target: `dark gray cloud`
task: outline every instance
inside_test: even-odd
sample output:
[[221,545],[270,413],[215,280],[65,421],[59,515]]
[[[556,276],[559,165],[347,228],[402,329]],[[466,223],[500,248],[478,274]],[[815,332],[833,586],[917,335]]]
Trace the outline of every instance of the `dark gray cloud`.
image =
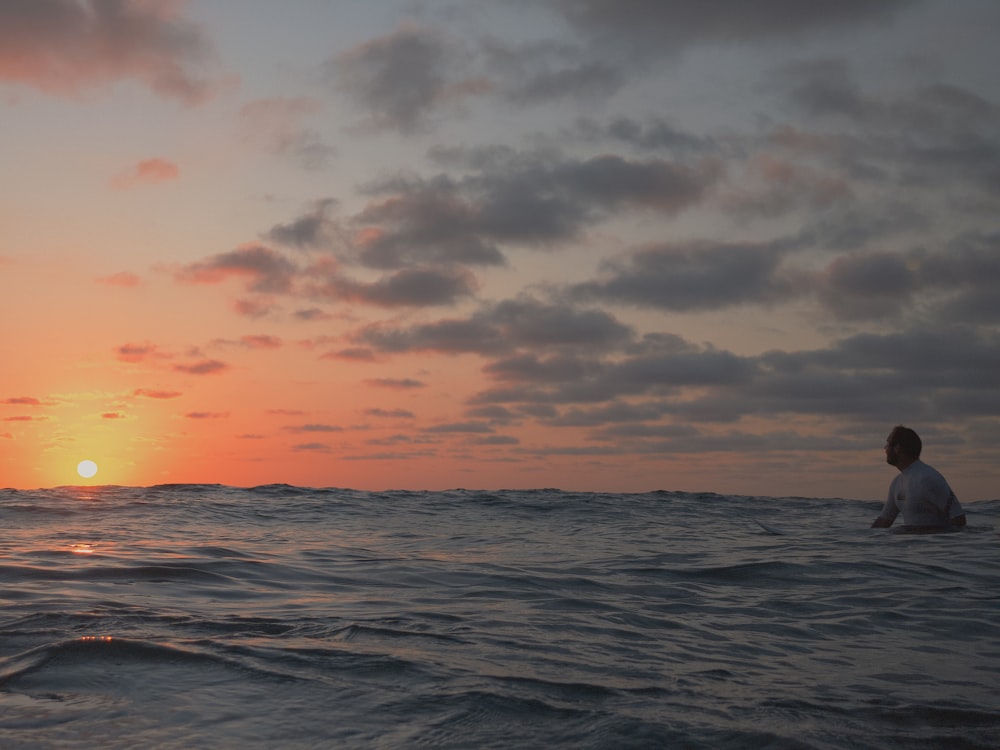
[[596,100],[613,95],[625,83],[623,74],[609,61],[595,59],[584,47],[551,41],[512,45],[490,37],[481,44],[482,66],[488,72],[496,94],[509,103],[525,105],[552,102],[567,99],[587,99]]
[[826,157],[829,163],[856,180],[883,185],[890,181],[899,188],[932,191],[938,196],[942,185],[959,186],[971,194],[979,194],[995,212],[1000,190],[1000,105],[958,85],[942,82],[924,84],[906,92],[864,90],[847,60],[820,60],[785,65],[772,77],[772,84],[785,95],[796,111],[818,126],[838,126],[840,133],[785,129],[776,133],[772,143]]
[[[783,428],[752,437],[731,427],[750,417],[776,426],[789,418],[825,416],[855,425],[851,434],[902,421],[936,424],[973,417],[988,418],[1000,415],[1000,399],[995,397],[995,373],[1000,371],[1000,336],[967,326],[893,334],[864,334],[845,338],[824,349],[793,352],[774,351],[755,357],[739,357],[732,353],[694,345],[676,336],[663,334],[627,348],[631,352],[589,357],[589,361],[549,363],[524,357],[500,359],[484,368],[489,376],[505,381],[502,386],[483,390],[469,399],[467,414],[483,416],[487,409],[501,408],[500,416],[528,415],[545,425],[585,431],[589,440],[615,441],[621,450],[657,452],[671,450],[727,450],[746,449],[742,439],[763,441],[775,450],[859,449],[858,439],[813,438]],[[724,438],[702,431],[726,425]]]
[[842,255],[833,260],[818,279],[818,297],[827,309],[842,320],[899,320],[920,313],[942,323],[961,323],[974,320],[984,323],[995,322],[1000,316],[1000,297],[995,293],[1000,286],[1000,234],[969,232],[961,235],[933,250],[920,247],[904,252],[873,252]]
[[[424,129],[438,113],[472,97],[490,96],[509,105],[549,104],[568,99],[596,101],[613,95],[625,85],[636,61],[646,63],[701,43],[750,42],[838,29],[889,19],[898,9],[914,4],[915,0],[855,0],[800,3],[793,0],[766,0],[750,4],[734,0],[702,6],[682,0],[549,0],[542,6],[567,22],[577,35],[569,39],[544,39],[514,44],[499,36],[458,37],[439,29],[407,23],[389,34],[364,42],[327,62],[327,76],[361,108],[364,119],[373,126],[409,134]],[[539,3],[527,4],[535,12]],[[522,2],[511,0],[515,8]]]
[[325,279],[309,281],[304,284],[304,293],[310,296],[350,303],[361,303],[381,307],[421,307],[443,305],[452,305],[464,298],[473,296],[477,283],[470,273],[461,269],[449,268],[410,268],[391,273],[374,282],[363,283],[334,274]]
[[412,419],[415,417],[414,413],[408,410],[402,409],[398,409],[388,410],[380,408],[365,409],[365,415],[381,418]]
[[761,243],[719,243],[701,242],[643,248],[616,259],[605,261],[597,280],[574,285],[568,291],[573,298],[680,311],[719,309],[747,303],[769,303],[790,297],[794,291],[793,283],[781,274],[781,261],[790,248],[785,242]]
[[286,426],[284,430],[296,433],[324,433],[339,432],[344,431],[342,427],[335,425],[331,425],[319,423],[306,423],[308,424]]
[[359,229],[358,250],[361,261],[371,267],[388,268],[415,262],[441,262],[496,266],[504,262],[500,244],[548,246],[573,240],[585,228],[619,210],[648,211],[669,217],[698,204],[721,175],[717,163],[707,161],[694,166],[658,159],[632,160],[615,155],[603,155],[583,160],[500,149],[437,152],[438,158],[466,165],[475,171],[458,179],[442,174],[430,179],[396,179],[368,186],[369,193],[381,197],[351,220]]
[[820,0],[804,3],[793,0],[759,0],[750,4],[739,0],[716,0],[710,3],[697,3],[686,0],[546,0],[548,6],[593,40],[628,48],[636,53],[657,57],[676,53],[679,49],[701,43],[770,41],[777,38],[850,27],[889,19],[898,10],[915,4],[920,0]]
[[493,428],[488,424],[484,422],[460,422],[458,423],[450,423],[437,425],[426,428],[424,432],[431,433],[470,433],[477,434],[490,433],[494,432]]
[[837,251],[857,251],[895,237],[911,233],[923,234],[931,228],[931,218],[912,205],[901,202],[897,199],[873,198],[862,203],[856,202],[814,214],[806,219],[798,236],[802,244]]
[[248,286],[251,290],[259,292],[287,292],[291,290],[298,269],[296,265],[279,253],[263,245],[253,244],[235,250],[215,255],[205,260],[185,265],[175,273],[175,277],[178,281],[189,283],[219,283],[231,277],[242,277],[248,280]]
[[335,239],[338,227],[329,214],[337,202],[333,199],[325,199],[316,202],[313,208],[289,223],[275,225],[265,234],[266,238],[275,243],[300,249],[327,249]]
[[191,104],[202,102],[212,94],[214,85],[203,72],[211,56],[211,47],[201,29],[180,13],[181,4],[173,2],[156,3],[97,0],[45,0],[7,1],[0,3],[0,80],[28,85],[53,94],[74,94],[85,88],[131,78],[137,79],[158,93]]
[[425,388],[427,384],[420,380],[409,378],[377,378],[364,381],[369,385],[380,388],[385,388],[395,390],[407,390]]
[[715,154],[721,149],[720,145],[712,136],[684,131],[662,117],[654,117],[643,120],[627,117],[617,117],[604,124],[592,118],[580,118],[570,130],[571,135],[591,141],[601,142],[608,141],[623,143],[629,146],[649,151],[666,151],[677,155],[698,154]]
[[355,334],[358,342],[386,353],[420,352],[498,354],[513,352],[521,347],[582,348],[600,351],[619,346],[631,338],[632,330],[602,310],[581,309],[559,304],[546,303],[527,297],[485,306],[466,319],[448,319],[408,326],[377,324],[363,328]]
[[331,81],[361,107],[366,119],[376,127],[411,133],[424,127],[436,108],[482,92],[487,83],[476,77],[467,77],[469,53],[462,43],[438,30],[406,24],[390,34],[364,43],[339,55],[328,63],[327,68]]
[[187,363],[173,365],[173,370],[186,374],[201,375],[212,375],[221,373],[228,370],[230,366],[224,362],[217,360],[206,359]]

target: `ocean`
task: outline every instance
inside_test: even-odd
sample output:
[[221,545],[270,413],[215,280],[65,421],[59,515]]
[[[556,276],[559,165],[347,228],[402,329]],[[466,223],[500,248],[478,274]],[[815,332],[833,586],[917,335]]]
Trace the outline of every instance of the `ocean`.
[[958,534],[904,535],[868,528],[880,504],[842,499],[741,497],[677,492],[610,494],[557,491],[370,492],[285,486],[170,485],[0,491],[0,749],[23,748],[740,748],[1000,748],[1000,514],[1000,500],[965,503],[970,526]]

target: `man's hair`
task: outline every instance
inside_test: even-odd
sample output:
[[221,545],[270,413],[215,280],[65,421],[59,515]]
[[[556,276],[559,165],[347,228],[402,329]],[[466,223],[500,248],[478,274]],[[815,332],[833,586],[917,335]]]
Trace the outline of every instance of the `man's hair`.
[[893,430],[890,437],[890,442],[898,446],[904,453],[913,458],[919,459],[922,448],[922,441],[915,431],[902,425],[897,425]]

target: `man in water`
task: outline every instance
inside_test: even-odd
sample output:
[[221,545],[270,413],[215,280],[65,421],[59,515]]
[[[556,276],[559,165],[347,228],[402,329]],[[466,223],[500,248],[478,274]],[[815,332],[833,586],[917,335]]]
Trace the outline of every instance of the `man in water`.
[[913,531],[927,531],[946,530],[966,525],[965,513],[944,477],[935,469],[919,460],[922,447],[922,441],[914,430],[900,425],[895,427],[889,435],[885,445],[886,461],[901,472],[892,480],[886,502],[880,514],[872,524],[873,529],[890,527],[901,511],[905,529]]

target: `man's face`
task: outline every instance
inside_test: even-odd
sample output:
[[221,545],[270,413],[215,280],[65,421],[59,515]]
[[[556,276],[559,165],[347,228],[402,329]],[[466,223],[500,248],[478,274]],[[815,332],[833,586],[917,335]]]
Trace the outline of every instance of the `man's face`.
[[899,464],[900,456],[898,445],[894,443],[895,434],[893,431],[887,438],[886,443],[884,448],[886,456],[886,461],[889,465],[896,466]]

